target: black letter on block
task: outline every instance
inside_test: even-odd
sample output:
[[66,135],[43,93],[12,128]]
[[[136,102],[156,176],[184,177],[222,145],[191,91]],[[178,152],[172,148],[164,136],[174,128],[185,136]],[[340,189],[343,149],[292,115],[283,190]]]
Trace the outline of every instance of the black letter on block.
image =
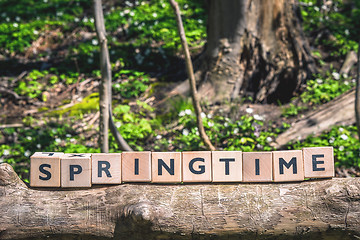
[[255,159],[255,175],[260,175],[260,170],[259,159]]
[[139,159],[136,158],[135,161],[134,165],[135,169],[135,175],[139,175]]
[[235,162],[235,159],[233,158],[222,158],[218,160],[221,162],[225,162],[225,175],[229,175],[229,162]]
[[287,169],[289,169],[293,164],[293,174],[297,174],[297,164],[296,157],[293,157],[288,164],[283,158],[279,158],[279,162],[280,174],[284,174],[284,166],[283,168],[284,164]]
[[196,158],[192,159],[189,163],[189,169],[192,173],[197,174],[203,174],[205,171],[205,166],[203,165],[199,165],[199,169],[201,170],[194,170],[193,166],[195,162],[200,161],[200,162],[204,162],[205,160],[202,158]]
[[49,164],[41,164],[39,167],[39,171],[47,176],[45,177],[39,176],[39,179],[42,180],[46,181],[51,179],[51,173],[43,168],[46,168],[44,167],[51,168],[51,165]]
[[313,171],[325,171],[325,168],[319,168],[318,169],[317,164],[324,164],[324,161],[318,161],[315,159],[320,158],[324,158],[324,155],[322,154],[318,155],[312,155],[312,161]]
[[174,175],[174,159],[170,159],[170,167],[166,165],[166,164],[162,159],[158,159],[158,175],[161,176],[162,174],[162,167],[166,168],[165,169],[170,175]]
[[[111,164],[107,161],[98,161],[98,177],[102,177],[102,171],[104,171],[105,172],[107,177],[112,177],[109,171],[110,165]],[[104,165],[105,165],[105,167],[101,166]]]
[[[79,165],[70,165],[70,181],[74,181],[74,175],[76,174],[80,174],[82,171],[82,167]],[[76,168],[76,171],[73,170]]]
[[42,152],[42,154],[47,154],[49,156],[53,156],[55,154],[52,152]]

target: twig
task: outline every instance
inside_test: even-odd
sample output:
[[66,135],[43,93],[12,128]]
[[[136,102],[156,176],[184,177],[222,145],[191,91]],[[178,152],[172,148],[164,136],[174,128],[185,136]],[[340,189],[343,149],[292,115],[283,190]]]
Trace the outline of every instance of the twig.
[[23,127],[23,124],[15,123],[13,124],[6,124],[0,125],[0,129],[12,128],[16,128]]
[[111,70],[110,59],[107,44],[106,33],[101,0],[94,0],[94,6],[95,24],[96,30],[100,45],[100,54],[101,76],[101,80],[99,93],[100,99],[99,101],[100,105],[100,133],[99,140],[101,151],[107,153],[109,150],[108,138],[108,134],[109,126],[111,131],[115,138],[121,150],[132,151],[131,147],[129,146],[118,131],[114,123],[112,118],[111,101],[112,97],[111,90]]
[[356,83],[355,100],[355,113],[357,130],[359,138],[360,140],[360,39],[359,42],[358,52],[357,59],[357,76]]
[[215,148],[210,141],[205,131],[202,120],[201,115],[201,108],[198,97],[197,92],[194,72],[190,54],[183,25],[179,8],[178,3],[174,0],[169,0],[170,3],[174,11],[178,28],[178,31],[181,41],[185,56],[186,67],[190,83],[191,92],[192,94],[192,98],[196,116],[198,129],[200,134],[200,136],[206,147],[210,150],[215,150]]

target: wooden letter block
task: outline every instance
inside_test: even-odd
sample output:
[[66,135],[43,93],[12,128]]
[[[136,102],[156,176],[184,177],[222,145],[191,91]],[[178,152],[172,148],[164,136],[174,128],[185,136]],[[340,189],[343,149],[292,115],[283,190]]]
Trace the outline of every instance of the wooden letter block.
[[127,182],[150,182],[151,180],[151,154],[150,150],[145,152],[123,152],[122,155],[122,181]]
[[212,151],[212,182],[242,182],[242,151]]
[[59,152],[35,152],[30,158],[30,185],[33,187],[60,187],[60,157],[64,154]]
[[273,173],[274,181],[276,182],[299,181],[304,181],[304,172],[303,165],[302,150],[292,150],[290,151],[273,151],[273,165],[274,169]]
[[327,178],[334,177],[334,166],[333,147],[311,147],[309,148],[303,148],[304,167],[305,177],[306,178]]
[[181,153],[179,152],[153,152],[152,155],[152,182],[157,183],[180,183],[182,179],[181,178],[181,167],[182,169],[181,160]]
[[68,187],[91,187],[91,154],[79,153],[71,153],[69,154],[64,154],[61,158],[61,187],[65,188]]
[[95,184],[121,184],[121,153],[107,153],[109,154],[101,153],[96,153],[91,155],[92,163],[92,183]]
[[272,152],[244,152],[243,155],[243,181],[246,182],[272,182],[273,168]]
[[196,151],[192,152],[182,152],[183,172],[183,182],[211,182],[212,171],[211,166],[211,151]]

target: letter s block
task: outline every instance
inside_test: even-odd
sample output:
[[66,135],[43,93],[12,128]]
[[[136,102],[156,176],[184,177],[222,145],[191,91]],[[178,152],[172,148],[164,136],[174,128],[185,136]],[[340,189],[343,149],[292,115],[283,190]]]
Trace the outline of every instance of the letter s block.
[[273,154],[273,176],[274,182],[280,182],[299,181],[304,181],[304,176],[303,159],[301,150],[291,150],[289,151],[276,151],[272,152]]
[[91,187],[91,154],[79,153],[71,153],[69,154],[64,154],[61,158],[61,187],[65,188],[70,187]]
[[35,187],[60,187],[60,157],[65,154],[58,152],[35,152],[30,158],[30,186]]
[[305,175],[306,178],[329,178],[334,177],[334,166],[333,147],[311,147],[309,148],[303,148],[304,167]]
[[212,180],[211,156],[211,151],[196,151],[192,152],[182,152],[183,170],[183,182],[211,182]]
[[96,153],[91,155],[92,163],[92,183],[95,184],[121,184],[121,153]]

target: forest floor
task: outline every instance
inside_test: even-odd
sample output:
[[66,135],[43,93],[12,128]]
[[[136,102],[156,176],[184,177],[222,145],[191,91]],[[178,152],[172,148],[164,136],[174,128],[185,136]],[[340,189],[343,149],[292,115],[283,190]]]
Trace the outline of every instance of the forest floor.
[[[7,10],[0,15],[0,33],[6,37],[0,40],[0,162],[9,162],[23,179],[28,179],[29,157],[35,151],[99,152],[98,144],[99,98],[97,93],[100,79],[98,43],[94,29],[90,3],[86,1],[60,1],[53,6],[45,1],[25,12],[20,11],[28,1],[23,0],[15,5],[10,1],[0,2],[0,7]],[[170,151],[205,150],[198,133],[191,99],[185,95],[166,98],[171,90],[186,79],[186,75],[174,18],[167,1],[114,2],[105,3],[105,14],[113,76],[113,111],[115,123],[119,131],[134,150]],[[356,74],[354,66],[345,74],[338,74],[348,53],[356,49],[354,43],[358,21],[355,15],[350,19],[346,6],[335,0],[326,12],[322,5],[319,12],[315,1],[310,5],[305,1],[303,6],[304,28],[313,51],[312,55],[317,60],[318,72],[288,104],[261,104],[245,99],[214,105],[202,101],[204,125],[212,143],[220,150],[264,151],[275,150],[271,145],[279,134],[285,131],[306,114],[353,88]],[[336,175],[340,177],[360,176],[360,145],[354,126],[344,126],[340,123],[317,136],[310,136],[304,140],[289,143],[285,149],[300,149],[306,146],[334,146],[337,170]],[[203,4],[194,1],[181,0],[180,4],[183,9],[185,27],[193,58],[198,58],[205,46],[206,32],[206,17]],[[346,17],[347,28],[353,27],[350,34],[339,35],[332,28],[331,16],[340,13]],[[111,135],[110,140],[110,152],[119,151],[116,143]],[[328,25],[312,20],[330,16]],[[332,39],[337,44],[329,43],[323,39]],[[343,10],[335,13],[335,7]]]

